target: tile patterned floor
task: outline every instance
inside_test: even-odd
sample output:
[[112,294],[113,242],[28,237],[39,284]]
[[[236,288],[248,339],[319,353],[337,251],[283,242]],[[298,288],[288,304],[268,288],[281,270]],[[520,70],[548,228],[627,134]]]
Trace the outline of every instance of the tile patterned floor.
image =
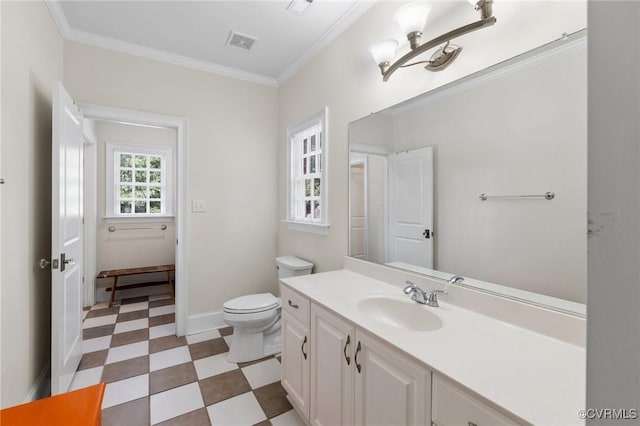
[[304,424],[292,408],[280,383],[281,369],[279,357],[271,357],[248,363],[230,363],[226,361],[232,330],[228,328],[182,337],[175,337],[175,306],[168,295],[123,300],[121,305],[107,308],[106,304],[97,305],[86,311],[83,326],[83,356],[71,386],[72,390],[102,382],[107,383],[103,405],[103,426],[174,425],[249,425],[298,426]]

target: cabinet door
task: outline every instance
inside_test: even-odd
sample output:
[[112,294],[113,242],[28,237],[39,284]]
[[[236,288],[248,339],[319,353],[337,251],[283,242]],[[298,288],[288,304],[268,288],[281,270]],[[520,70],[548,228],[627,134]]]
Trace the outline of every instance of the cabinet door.
[[283,342],[282,353],[282,384],[288,395],[291,402],[297,409],[302,417],[307,421],[309,414],[309,380],[310,368],[309,345],[309,329],[298,321],[291,315],[283,311],[282,318],[282,338]]
[[356,389],[355,396],[355,425],[421,425],[430,424],[431,416],[430,371],[384,343],[358,330],[356,334],[357,340],[354,361],[356,369],[355,378]]
[[353,373],[354,329],[350,324],[331,313],[313,304],[311,304],[311,352],[313,356],[311,362],[311,385],[310,424],[315,425],[337,426],[353,424],[354,377]]

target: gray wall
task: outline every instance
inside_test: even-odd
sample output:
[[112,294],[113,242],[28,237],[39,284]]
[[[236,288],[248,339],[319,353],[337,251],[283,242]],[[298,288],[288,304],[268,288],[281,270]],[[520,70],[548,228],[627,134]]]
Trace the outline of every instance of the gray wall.
[[[639,409],[640,393],[640,127],[640,3],[633,1],[590,1],[589,8],[589,224],[587,351],[587,407],[594,409]],[[632,421],[594,419],[588,424],[640,424],[638,418]]]

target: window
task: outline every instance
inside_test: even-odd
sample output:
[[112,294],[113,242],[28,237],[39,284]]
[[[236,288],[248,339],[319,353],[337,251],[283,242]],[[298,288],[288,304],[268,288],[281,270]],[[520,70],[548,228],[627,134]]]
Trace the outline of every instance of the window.
[[307,232],[326,233],[328,228],[327,211],[326,159],[327,143],[326,139],[327,129],[327,109],[288,129],[289,151],[288,218],[289,228]]
[[107,142],[107,149],[106,180],[107,208],[106,217],[155,217],[170,216],[172,209],[172,157],[170,148],[155,148],[121,145]]

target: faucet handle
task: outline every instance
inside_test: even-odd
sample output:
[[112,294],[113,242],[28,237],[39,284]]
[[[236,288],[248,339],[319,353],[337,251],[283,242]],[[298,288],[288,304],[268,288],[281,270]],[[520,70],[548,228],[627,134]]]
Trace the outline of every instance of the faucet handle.
[[408,281],[405,281],[406,286],[404,287],[403,292],[404,294],[408,295],[417,290],[417,286],[412,282],[407,280]]
[[439,307],[438,299],[437,295],[447,295],[448,293],[444,290],[435,290],[431,291],[428,297],[428,300],[427,305],[431,307]]

